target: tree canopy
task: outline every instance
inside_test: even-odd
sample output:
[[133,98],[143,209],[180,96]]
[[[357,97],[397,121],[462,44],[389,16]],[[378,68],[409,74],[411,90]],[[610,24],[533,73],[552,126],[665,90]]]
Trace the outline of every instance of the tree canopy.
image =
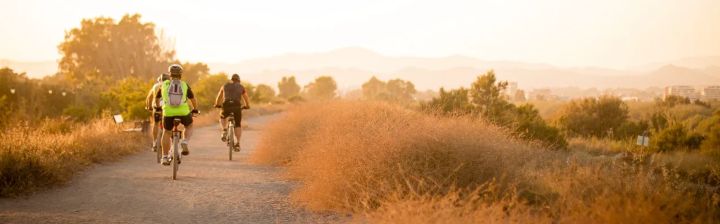
[[278,88],[279,92],[278,96],[286,99],[290,99],[291,97],[298,96],[300,93],[301,88],[300,85],[298,85],[294,76],[289,76],[291,77],[282,77],[278,84]]
[[64,40],[58,47],[59,51],[62,56],[59,62],[60,73],[77,86],[82,88],[86,85],[120,80],[126,77],[134,77],[146,80],[157,76],[158,71],[164,71],[168,64],[174,56],[175,52],[171,49],[164,49],[155,33],[155,25],[151,23],[143,23],[139,14],[123,16],[117,23],[113,18],[101,17],[90,19],[82,19],[80,28],[74,28],[66,32]]
[[323,100],[332,99],[336,96],[337,85],[335,81],[332,77],[328,76],[320,76],[310,83],[305,87],[306,93],[310,99],[319,99]]

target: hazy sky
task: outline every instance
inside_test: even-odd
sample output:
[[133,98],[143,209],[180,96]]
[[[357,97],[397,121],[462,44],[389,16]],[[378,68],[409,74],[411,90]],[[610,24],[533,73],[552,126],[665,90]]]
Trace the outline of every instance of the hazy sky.
[[211,62],[235,62],[245,59],[295,52],[319,52],[345,47],[364,47],[386,55],[421,56],[445,56],[459,54],[491,60],[509,60],[548,63],[563,66],[598,66],[622,68],[692,56],[720,55],[720,0],[473,0],[401,1],[379,0],[350,1],[332,0],[279,1],[275,0],[232,1],[163,1],[159,0],[135,1],[66,0],[62,1],[14,0],[0,0],[0,58],[19,60],[51,60],[59,58],[56,46],[63,40],[64,31],[78,26],[82,18],[109,16],[117,19],[126,13],[141,13],[144,21],[153,22],[175,41],[180,60]]

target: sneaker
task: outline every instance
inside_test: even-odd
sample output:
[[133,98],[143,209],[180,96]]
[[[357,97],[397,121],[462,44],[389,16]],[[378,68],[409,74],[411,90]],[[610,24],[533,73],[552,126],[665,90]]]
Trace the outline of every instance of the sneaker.
[[189,155],[188,143],[187,140],[182,140],[181,144],[182,150],[181,154],[184,155]]
[[235,153],[236,152],[240,152],[240,146],[237,142],[233,148]]
[[163,156],[162,159],[162,165],[167,166],[169,166],[171,163],[170,157],[168,156]]
[[227,140],[227,130],[223,130],[223,132],[221,136],[221,140],[222,142],[226,142]]
[[152,152],[157,152],[157,146],[155,142],[153,142],[152,145]]

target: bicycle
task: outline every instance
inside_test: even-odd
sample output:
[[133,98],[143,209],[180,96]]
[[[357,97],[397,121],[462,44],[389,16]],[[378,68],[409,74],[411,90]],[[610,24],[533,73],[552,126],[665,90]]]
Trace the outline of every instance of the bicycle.
[[[181,122],[181,118],[174,118],[173,121],[172,137],[171,142],[171,146],[169,154],[171,155],[171,161],[173,169],[172,179],[176,181],[177,174],[178,169],[179,171],[179,165],[181,162],[182,156],[181,152],[182,150],[180,146],[180,141],[183,137],[183,131],[179,130],[179,125]],[[200,113],[198,111],[191,116],[195,116]]]
[[[234,112],[230,112],[226,117],[225,120],[226,118],[228,122],[227,133],[225,139],[222,140],[227,143],[228,149],[228,157],[231,162],[232,160],[233,152],[235,148],[235,123],[235,119]],[[240,108],[242,109],[240,110],[245,110],[250,108],[245,106]],[[216,106],[216,108],[221,108],[220,106]]]
[[169,152],[171,156],[171,161],[173,169],[172,179],[176,181],[177,173],[178,169],[179,171],[179,163],[180,165],[182,155],[178,152],[181,151],[180,146],[180,140],[182,136],[182,131],[178,129],[179,124],[181,123],[181,119],[179,118],[174,118],[173,123],[172,136],[170,152]]
[[156,161],[157,163],[161,163],[162,153],[162,148],[161,144],[162,140],[162,133],[163,129],[162,120],[162,112],[161,108],[156,107],[154,113],[160,116],[160,122],[153,125],[157,126],[152,128],[158,128],[160,133],[155,137],[154,142],[155,142],[153,150],[156,152]]

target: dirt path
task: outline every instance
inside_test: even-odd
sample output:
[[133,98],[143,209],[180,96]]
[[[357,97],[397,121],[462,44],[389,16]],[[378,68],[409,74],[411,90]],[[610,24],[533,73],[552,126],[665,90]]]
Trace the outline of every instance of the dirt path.
[[252,165],[247,162],[248,154],[254,150],[263,126],[273,115],[248,119],[249,128],[243,132],[242,152],[234,155],[233,161],[227,160],[227,150],[219,139],[218,132],[214,126],[197,129],[190,144],[191,154],[183,160],[179,172],[179,178],[175,181],[171,180],[171,168],[155,164],[154,154],[150,152],[142,152],[114,163],[92,167],[65,186],[35,194],[27,198],[0,200],[0,223],[316,223],[337,222],[337,216],[310,213],[292,206],[288,200],[288,194],[295,185],[280,178],[279,168]]

